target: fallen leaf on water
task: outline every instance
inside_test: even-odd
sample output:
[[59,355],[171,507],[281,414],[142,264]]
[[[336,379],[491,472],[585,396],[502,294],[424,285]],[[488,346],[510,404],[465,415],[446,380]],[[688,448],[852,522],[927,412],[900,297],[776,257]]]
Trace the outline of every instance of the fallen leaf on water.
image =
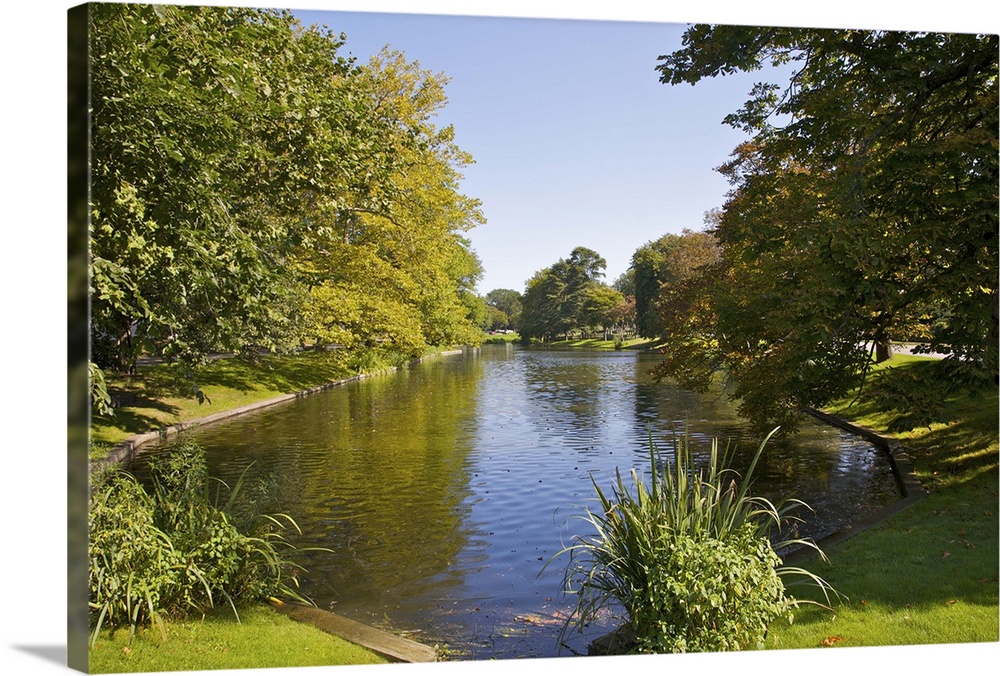
[[841,636],[832,635],[824,639],[820,643],[821,646],[832,646],[837,643],[846,640]]

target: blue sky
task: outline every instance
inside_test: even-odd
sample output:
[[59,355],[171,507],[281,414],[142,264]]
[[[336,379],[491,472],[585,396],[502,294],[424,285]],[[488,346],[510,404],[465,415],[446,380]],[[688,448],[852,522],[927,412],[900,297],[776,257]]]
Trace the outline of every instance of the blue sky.
[[[344,50],[363,61],[386,45],[419,62],[423,68],[449,75],[448,102],[438,122],[455,126],[457,143],[475,158],[476,164],[466,169],[463,192],[482,201],[487,222],[468,235],[485,269],[479,292],[508,287],[522,292],[526,281],[537,271],[568,255],[576,245],[589,247],[607,259],[606,281],[612,282],[627,269],[635,248],[668,232],[702,228],[705,211],[722,206],[729,185],[715,170],[745,136],[722,123],[724,116],[740,108],[754,82],[779,76],[772,69],[702,81],[696,86],[659,84],[656,58],[680,47],[686,20],[748,23],[967,30],[981,22],[979,16],[941,15],[859,12],[842,5],[840,14],[811,14],[758,2],[751,10],[708,1],[696,11],[636,11],[635,3],[574,5],[572,13],[559,3],[339,2],[332,0],[309,5],[326,11],[296,11],[304,24],[323,24],[348,36]],[[982,9],[982,23],[996,26]]]
[[439,116],[439,124],[454,124],[457,143],[477,160],[465,171],[464,192],[481,200],[487,223],[470,232],[471,241],[485,268],[480,293],[496,288],[524,289],[525,280],[581,245],[593,249],[606,258],[608,283],[625,271],[635,248],[668,232],[701,228],[705,211],[722,205],[728,185],[715,170],[743,136],[721,123],[724,116],[741,105],[755,78],[741,76],[673,87],[658,83],[657,56],[679,48],[684,25],[679,23],[296,11],[303,24],[321,24],[348,35],[344,50],[364,61],[387,44],[429,70],[449,75],[448,104]]

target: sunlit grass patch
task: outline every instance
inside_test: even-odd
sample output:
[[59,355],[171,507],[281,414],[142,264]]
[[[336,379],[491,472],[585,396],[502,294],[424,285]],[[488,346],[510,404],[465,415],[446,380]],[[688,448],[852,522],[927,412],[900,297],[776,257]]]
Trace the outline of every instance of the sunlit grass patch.
[[91,673],[149,672],[218,669],[265,668],[384,663],[386,659],[366,649],[324,632],[310,625],[294,621],[264,606],[241,609],[239,624],[231,612],[222,611],[192,620],[166,623],[166,640],[157,629],[140,630],[130,642],[127,631],[102,632],[89,655]]
[[[791,626],[774,625],[767,641],[770,648],[803,648],[821,646],[899,645],[996,641],[1000,638],[998,622],[998,561],[998,396],[995,391],[979,395],[960,394],[949,397],[955,421],[920,426],[894,434],[904,444],[929,497],[876,527],[826,551],[830,563],[817,562],[815,570],[850,599],[837,606],[833,617],[804,608]],[[830,407],[831,411],[884,433],[893,416],[879,411],[869,402],[855,401],[852,395]],[[933,367],[931,359],[898,355],[882,368],[924,369]]]
[[270,398],[299,391],[351,376],[347,355],[334,351],[312,351],[294,355],[262,356],[256,363],[236,358],[217,359],[206,364],[193,380],[175,364],[145,364],[140,366],[137,375],[105,374],[116,405],[113,416],[95,417],[92,427],[92,439],[97,446],[107,446],[119,442],[132,435],[143,433],[179,422],[209,415]]

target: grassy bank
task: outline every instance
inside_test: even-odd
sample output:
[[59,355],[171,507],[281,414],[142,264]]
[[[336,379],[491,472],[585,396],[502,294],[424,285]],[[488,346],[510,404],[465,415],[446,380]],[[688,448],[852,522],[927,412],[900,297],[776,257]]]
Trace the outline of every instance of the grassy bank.
[[276,397],[297,392],[364,373],[370,374],[387,371],[408,361],[399,355],[368,352],[360,354],[337,350],[304,352],[290,355],[262,356],[255,364],[235,357],[212,360],[200,370],[195,381],[187,377],[178,366],[171,364],[140,364],[135,375],[106,373],[107,384],[116,404],[113,416],[95,417],[92,426],[93,457],[98,457],[128,437]]
[[[589,348],[590,349],[615,349],[616,343],[615,339],[607,340],[594,338],[592,339],[583,339],[554,341],[547,344],[547,346],[554,347]],[[634,338],[622,342],[621,349],[646,349],[654,347],[656,339]]]
[[[777,624],[768,636],[770,648],[881,646],[941,643],[994,642],[1000,639],[998,624],[998,404],[996,391],[982,397],[955,396],[950,401],[957,415],[956,421],[893,434],[905,444],[922,485],[930,491],[927,499],[883,523],[827,551],[829,564],[813,559],[805,566],[828,580],[845,598],[834,601],[833,612],[808,607],[797,611],[793,625]],[[848,398],[831,406],[830,411],[884,433],[894,417]],[[929,360],[896,356],[889,365],[905,369],[929,368]]]
[[201,618],[166,623],[166,639],[157,627],[141,629],[131,641],[127,630],[111,635],[104,631],[89,654],[91,673],[153,672],[191,670],[291,667],[385,663],[386,659],[366,649],[321,631],[313,626],[294,621],[265,606],[241,609],[239,624],[230,611],[223,611]]

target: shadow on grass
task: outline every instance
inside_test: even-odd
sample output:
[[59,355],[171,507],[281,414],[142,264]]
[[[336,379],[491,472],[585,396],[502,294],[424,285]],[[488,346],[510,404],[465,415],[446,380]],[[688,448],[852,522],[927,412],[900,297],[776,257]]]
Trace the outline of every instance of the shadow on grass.
[[179,412],[178,408],[161,400],[154,394],[150,394],[143,390],[132,388],[124,388],[110,387],[109,392],[116,403],[113,417],[95,417],[95,423],[113,426],[131,434],[143,433],[164,426],[163,420],[150,414],[149,411],[159,411],[169,416],[176,416]]
[[[938,619],[940,610],[955,607],[955,617],[961,617],[961,606],[975,607],[980,618],[984,609],[996,609],[1000,600],[1000,550],[998,546],[998,412],[997,391],[977,395],[961,394],[947,398],[953,417],[951,422],[912,428],[892,433],[904,444],[928,497],[879,525],[829,549],[830,564],[813,557],[802,566],[828,580],[837,590],[850,598],[840,605],[863,617],[872,606],[909,616],[921,613]],[[897,415],[879,409],[875,403],[847,399],[832,407],[838,414],[884,433]],[[829,620],[828,614],[810,611],[796,614],[796,624]],[[933,368],[933,361],[904,362],[896,368],[916,371]],[[979,633],[996,631],[996,624],[968,617]],[[816,594],[802,588],[795,595],[817,600]],[[920,618],[930,623],[941,620]]]
[[[954,486],[973,479],[985,473],[995,473],[998,466],[997,444],[1000,415],[997,389],[976,394],[961,393],[949,396],[944,401],[952,415],[949,422],[893,430],[890,434],[897,437],[907,448],[922,482],[931,490],[946,486]],[[848,399],[835,408],[837,413],[867,426],[886,431],[899,422],[898,414],[881,410],[877,402],[862,398],[855,401]],[[897,372],[927,375],[935,372],[936,360],[921,359],[892,366]]]
[[245,393],[256,391],[273,391],[285,394],[299,391],[350,375],[340,355],[327,352],[309,352],[311,353],[283,356],[265,356],[253,361],[238,357],[217,360],[210,362],[196,372],[189,372],[174,364],[155,364],[142,369],[142,379],[149,397],[195,398],[199,390],[212,386]]

